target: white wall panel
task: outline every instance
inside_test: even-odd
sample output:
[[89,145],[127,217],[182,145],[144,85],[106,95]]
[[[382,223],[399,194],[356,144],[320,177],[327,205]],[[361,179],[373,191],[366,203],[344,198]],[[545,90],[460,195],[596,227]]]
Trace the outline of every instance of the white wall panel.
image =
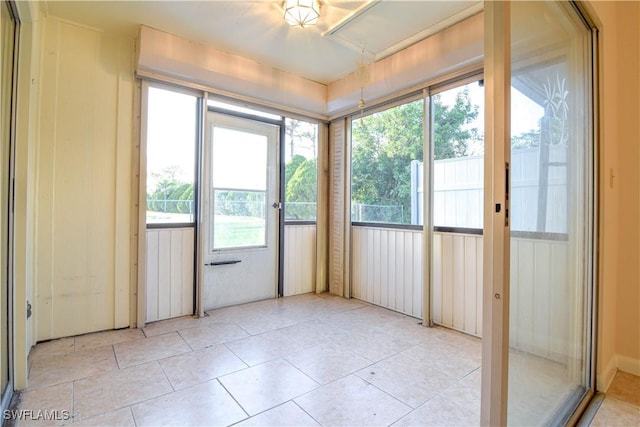
[[[568,349],[562,340],[564,328],[569,327],[558,322],[562,308],[557,306],[557,292],[565,292],[567,247],[567,242],[513,238],[511,247],[513,263],[511,269],[511,309],[512,347],[559,361]],[[370,227],[353,227],[353,250],[353,281],[354,297],[378,305],[420,318],[422,310],[422,263],[427,261],[422,256],[421,231],[399,230]],[[433,242],[433,282],[432,294],[434,322],[478,337],[482,337],[482,317],[483,237],[479,235],[435,232]]]
[[511,240],[512,259],[511,278],[511,322],[510,326],[512,339],[511,347],[564,363],[569,351],[568,345],[563,338],[567,335],[566,313],[571,308],[562,306],[559,302],[568,300],[569,291],[567,270],[568,242],[518,238]]
[[433,297],[433,319],[435,323],[455,329],[476,336],[481,336],[482,284],[482,236],[474,235],[434,232]]
[[476,282],[476,311],[477,309],[476,325],[477,335],[481,337],[483,328],[483,257],[483,239],[476,239],[476,263],[478,267]]
[[353,297],[418,318],[422,318],[422,286],[423,280],[422,231],[391,229],[359,226],[352,228],[352,275]]
[[[562,299],[561,293],[566,292],[566,274],[567,242],[513,238],[511,248],[512,253],[511,276],[511,346],[519,350],[560,361],[568,352],[567,345],[562,339],[567,325],[560,321],[565,307],[559,307],[557,301]],[[476,336],[482,336],[482,236],[435,232],[434,237],[433,314],[434,322]]]
[[285,224],[284,270],[284,296],[288,296],[313,292],[315,289],[316,267],[316,225],[305,225]]
[[482,265],[481,253],[482,249],[482,236],[435,232],[434,237],[434,280],[433,284],[434,308],[433,318],[435,323],[456,329],[475,336],[481,336],[481,297]]
[[178,229],[148,229],[146,233],[147,238],[146,271],[146,321],[150,322],[175,317],[193,314],[194,286],[194,228],[180,228]]
[[130,248],[133,129],[133,95],[134,87],[133,64],[134,43],[132,39],[111,37],[101,32],[47,17],[44,21],[41,67],[38,140],[36,146],[35,235],[35,266],[36,300],[34,306],[37,341],[95,331],[129,326],[131,252]]

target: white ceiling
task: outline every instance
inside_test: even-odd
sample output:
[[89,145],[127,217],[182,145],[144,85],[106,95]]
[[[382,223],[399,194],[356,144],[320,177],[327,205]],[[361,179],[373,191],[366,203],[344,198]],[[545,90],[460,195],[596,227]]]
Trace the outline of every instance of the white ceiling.
[[247,1],[243,0],[225,1],[50,1],[46,3],[47,14],[107,31],[135,36],[141,24],[259,62],[325,84],[335,81],[354,71],[364,43],[368,61],[382,59],[481,10],[482,1],[443,1],[421,0],[416,1],[378,0],[359,1],[321,0],[321,15],[317,25],[304,29],[291,27],[282,19],[282,1]]

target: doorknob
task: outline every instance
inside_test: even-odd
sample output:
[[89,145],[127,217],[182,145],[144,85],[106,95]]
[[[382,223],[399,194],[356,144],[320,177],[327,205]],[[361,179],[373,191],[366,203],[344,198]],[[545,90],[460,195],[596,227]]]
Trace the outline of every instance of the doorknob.
[[272,205],[273,208],[282,209],[282,203],[278,202],[274,202]]

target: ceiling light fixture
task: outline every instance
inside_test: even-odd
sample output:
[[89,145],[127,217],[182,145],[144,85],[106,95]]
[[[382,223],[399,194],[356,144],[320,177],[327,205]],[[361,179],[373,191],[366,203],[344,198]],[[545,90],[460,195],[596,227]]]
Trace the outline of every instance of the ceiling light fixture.
[[283,5],[284,15],[284,20],[292,26],[298,26],[302,28],[316,24],[318,20],[320,11],[320,5],[318,0],[285,0]]

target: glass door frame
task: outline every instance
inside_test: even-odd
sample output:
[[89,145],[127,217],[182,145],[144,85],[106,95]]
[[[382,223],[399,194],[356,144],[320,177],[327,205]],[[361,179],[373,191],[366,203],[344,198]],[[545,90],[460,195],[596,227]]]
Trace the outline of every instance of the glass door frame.
[[[511,23],[509,2],[484,2],[485,145],[484,220],[483,321],[481,412],[481,425],[507,425],[509,350],[509,313],[510,245],[509,202],[511,139]],[[586,395],[569,420],[568,424],[575,424],[593,396],[595,388],[596,321],[598,266],[599,261],[597,257],[599,187],[598,128],[598,76],[597,27],[580,4],[568,3],[563,7],[574,8],[573,13],[579,13],[592,34],[591,59],[592,94],[590,107],[593,120],[592,133],[592,162],[591,215],[592,221],[589,230],[592,236],[590,249],[592,258],[589,267],[592,283],[588,291],[591,295],[588,350],[590,354],[587,367],[589,374]]]
[[14,259],[14,227],[15,155],[16,111],[18,66],[20,39],[20,31],[21,23],[16,5],[12,0],[4,0],[8,8],[14,23],[13,34],[12,54],[10,94],[10,111],[8,135],[8,161],[4,166],[8,168],[8,182],[1,183],[8,186],[7,200],[2,201],[2,209],[6,209],[7,219],[7,256],[6,261],[7,265],[6,278],[6,313],[1,314],[6,317],[7,325],[7,334],[6,341],[8,345],[7,352],[7,363],[8,375],[6,388],[0,390],[0,410],[4,411],[9,407],[14,391],[14,345],[14,269],[13,265]]

